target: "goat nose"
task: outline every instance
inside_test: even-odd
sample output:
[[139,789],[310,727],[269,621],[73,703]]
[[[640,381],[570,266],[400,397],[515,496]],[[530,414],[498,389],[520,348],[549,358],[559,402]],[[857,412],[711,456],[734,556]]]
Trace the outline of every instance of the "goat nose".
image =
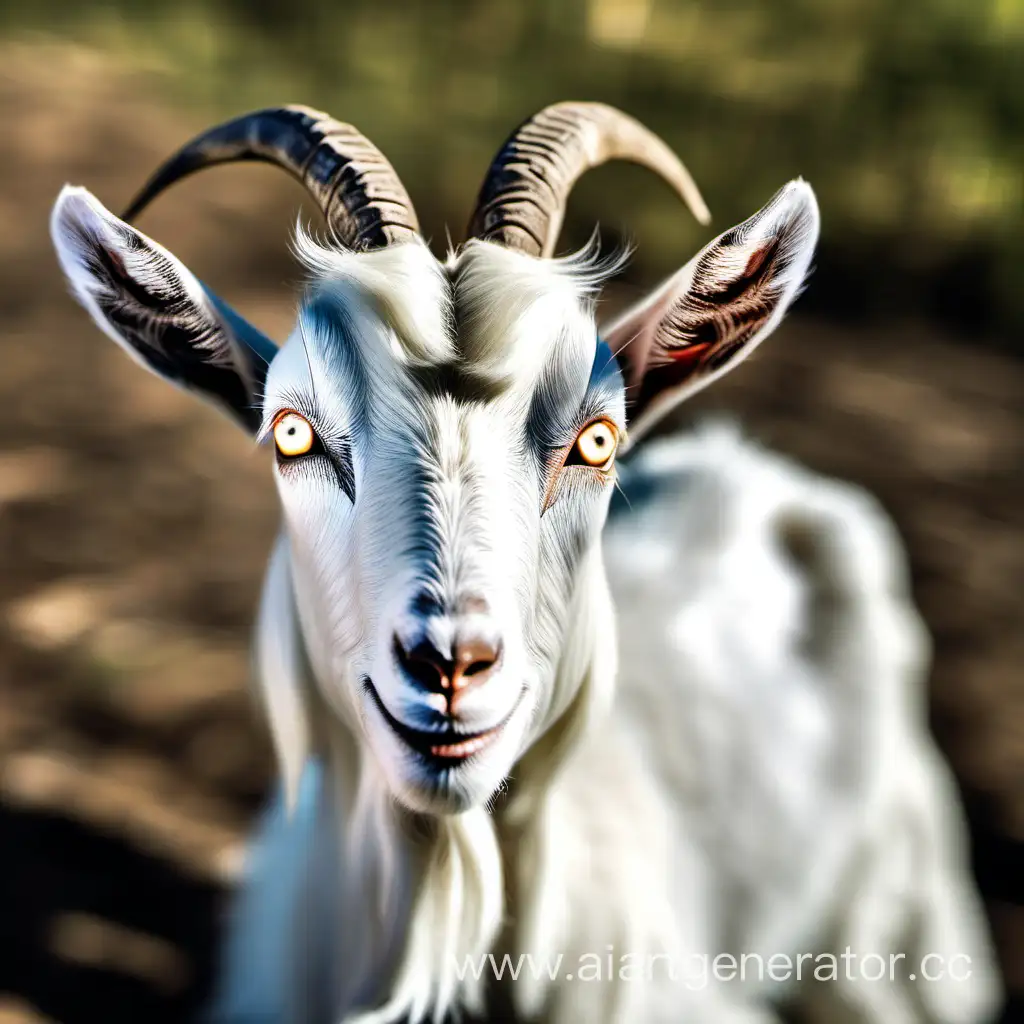
[[452,645],[450,657],[442,652],[427,638],[422,638],[408,649],[396,632],[394,639],[395,657],[404,672],[426,690],[445,694],[450,712],[454,711],[459,694],[473,686],[481,684],[489,678],[500,661],[502,650],[501,642],[482,637],[459,638]]

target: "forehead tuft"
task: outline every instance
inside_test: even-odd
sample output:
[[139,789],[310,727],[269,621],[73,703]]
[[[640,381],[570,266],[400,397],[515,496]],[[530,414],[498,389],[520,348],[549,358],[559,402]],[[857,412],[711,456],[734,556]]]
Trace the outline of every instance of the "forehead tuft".
[[[313,298],[329,298],[328,305],[342,306],[353,320],[364,314],[373,314],[388,328],[395,346],[394,354],[414,365],[429,365],[450,361],[454,356],[452,293],[447,274],[422,240],[366,252],[352,252],[322,245],[300,228],[296,232],[295,251],[312,276],[311,291]],[[356,341],[380,342],[376,331],[370,340],[357,331]],[[367,353],[379,358],[382,353]]]
[[[493,380],[534,379],[558,347],[594,349],[593,296],[602,280],[619,267],[597,261],[593,245],[564,260],[539,260],[487,242],[472,240],[441,264],[422,241],[417,241],[360,254],[324,247],[300,230],[295,250],[313,276],[312,295],[328,295],[354,318],[361,312],[377,315],[387,330],[386,348],[396,360],[417,368],[457,365],[476,376]],[[363,341],[381,348],[381,332],[371,332]],[[366,354],[378,360],[386,353],[378,351]]]
[[482,241],[471,241],[448,262],[457,326],[457,345],[461,358],[479,374],[496,377],[536,376],[558,343],[582,342],[591,349],[593,345],[593,282],[568,261],[541,260]]

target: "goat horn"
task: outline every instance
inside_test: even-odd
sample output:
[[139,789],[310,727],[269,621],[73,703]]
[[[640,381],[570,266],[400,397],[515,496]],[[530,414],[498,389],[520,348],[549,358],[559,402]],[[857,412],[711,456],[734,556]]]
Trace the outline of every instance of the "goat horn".
[[396,172],[381,152],[357,129],[304,106],[286,106],[255,111],[205,131],[180,149],[157,170],[126,210],[124,220],[131,220],[165,189],[182,178],[208,166],[239,161],[265,161],[280,166],[302,182],[318,204],[336,241],[348,248],[379,248],[419,236],[419,227],[412,203]]
[[483,184],[470,225],[469,237],[491,241],[543,258],[551,255],[557,242],[569,193],[582,173],[615,158],[644,165],[672,184],[701,224],[710,222],[710,214],[690,173],[663,140],[630,116],[608,105],[586,102],[563,102],[547,107],[522,124],[505,143],[493,161]]

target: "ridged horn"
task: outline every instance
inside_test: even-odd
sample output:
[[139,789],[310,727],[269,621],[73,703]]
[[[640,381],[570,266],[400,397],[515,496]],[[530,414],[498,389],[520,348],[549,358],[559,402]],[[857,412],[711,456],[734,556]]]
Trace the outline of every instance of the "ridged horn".
[[390,162],[360,131],[317,110],[295,105],[255,111],[207,130],[179,149],[154,174],[124,212],[124,220],[131,220],[172,183],[206,167],[240,161],[264,161],[283,168],[303,183],[320,208],[336,241],[349,249],[380,248],[419,236],[418,222],[410,198]]
[[663,140],[633,118],[615,108],[592,102],[563,102],[547,107],[523,123],[507,140],[492,163],[481,190],[468,230],[469,237],[491,241],[537,256],[550,257],[556,245],[570,191],[583,172],[615,159],[639,163],[663,177],[681,196],[699,222],[707,224],[711,216],[696,185],[684,165]]

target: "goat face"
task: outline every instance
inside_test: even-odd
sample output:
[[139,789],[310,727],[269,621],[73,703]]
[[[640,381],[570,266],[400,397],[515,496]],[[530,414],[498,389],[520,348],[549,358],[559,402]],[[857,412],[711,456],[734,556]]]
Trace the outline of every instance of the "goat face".
[[474,243],[443,267],[419,244],[345,258],[304,248],[321,272],[292,335],[269,367],[263,403],[262,435],[275,439],[277,482],[284,510],[299,613],[315,673],[336,712],[365,733],[394,794],[413,807],[462,807],[487,798],[498,787],[553,704],[559,658],[580,565],[600,532],[614,478],[614,449],[624,429],[623,385],[613,353],[598,342],[584,283],[571,265],[555,271],[523,256],[485,243]]
[[319,692],[332,714],[360,736],[393,795],[415,810],[455,811],[487,800],[525,750],[568,707],[597,649],[592,637],[568,636],[587,619],[586,599],[603,586],[597,542],[613,485],[615,450],[625,438],[627,403],[632,438],[678,401],[734,366],[771,332],[803,281],[817,234],[817,211],[810,187],[794,181],[751,219],[718,237],[656,292],[598,337],[590,299],[601,273],[588,258],[553,260],[477,239],[440,264],[406,226],[397,241],[365,252],[325,249],[300,238],[299,250],[314,275],[294,333],[279,351],[204,287],[177,259],[79,189],[64,189],[50,225],[57,252],[74,292],[102,329],[151,370],[216,401],[276,450],[276,476],[286,523],[289,596]]

